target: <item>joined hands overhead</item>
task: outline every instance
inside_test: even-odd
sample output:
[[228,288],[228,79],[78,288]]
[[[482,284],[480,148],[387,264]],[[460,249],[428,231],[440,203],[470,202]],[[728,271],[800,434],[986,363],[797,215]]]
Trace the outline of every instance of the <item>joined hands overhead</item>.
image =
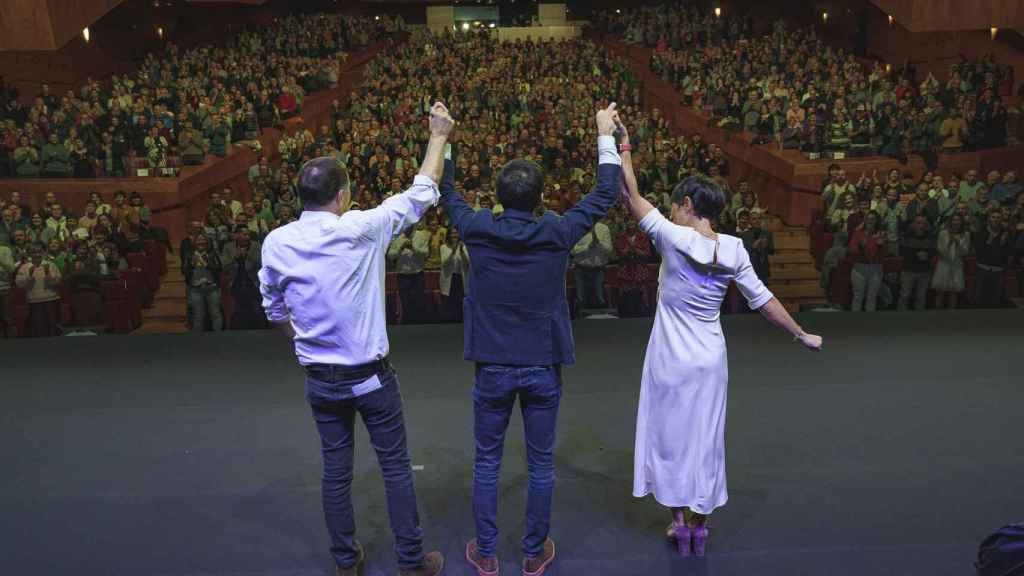
[[442,102],[436,101],[430,110],[430,130],[431,136],[449,137],[453,130],[456,123],[450,114],[446,106]]

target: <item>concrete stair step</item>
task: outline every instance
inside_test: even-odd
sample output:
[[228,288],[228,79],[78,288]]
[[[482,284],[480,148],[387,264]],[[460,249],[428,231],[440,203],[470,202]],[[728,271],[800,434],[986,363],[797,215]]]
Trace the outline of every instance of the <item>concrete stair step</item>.
[[806,281],[796,281],[798,282],[778,284],[777,285],[769,284],[770,288],[777,298],[784,301],[813,298],[819,298],[824,299],[824,292],[817,281],[812,282]]
[[812,267],[802,266],[797,267],[773,267],[771,271],[770,283],[778,281],[793,281],[797,280],[810,281],[817,281],[820,275],[818,271]]
[[179,316],[184,317],[186,309],[184,300],[163,300],[154,298],[153,306],[142,311],[142,315],[144,319],[149,318],[175,316]]
[[782,251],[768,257],[772,265],[773,269],[777,266],[782,265],[806,264],[813,266],[814,260],[808,251]]
[[809,236],[777,236],[775,239],[775,246],[776,250],[790,250],[809,251],[810,247],[810,240]]

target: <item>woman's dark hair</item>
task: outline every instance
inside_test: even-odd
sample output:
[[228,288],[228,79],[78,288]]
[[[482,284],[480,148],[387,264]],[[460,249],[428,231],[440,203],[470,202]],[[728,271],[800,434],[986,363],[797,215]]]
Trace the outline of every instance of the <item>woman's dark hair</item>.
[[347,172],[335,159],[328,157],[320,157],[308,161],[302,166],[298,178],[297,193],[299,198],[305,205],[316,208],[328,205],[335,199],[339,191],[348,186],[349,179]]
[[541,167],[534,162],[523,159],[516,159],[505,164],[498,176],[496,185],[498,198],[505,209],[512,209],[524,211],[533,211],[539,202],[543,183],[543,173]]
[[681,206],[687,197],[691,198],[695,214],[699,217],[713,220],[717,218],[724,208],[726,202],[725,195],[721,189],[714,181],[702,176],[690,176],[679,183],[672,192],[671,198],[673,203]]

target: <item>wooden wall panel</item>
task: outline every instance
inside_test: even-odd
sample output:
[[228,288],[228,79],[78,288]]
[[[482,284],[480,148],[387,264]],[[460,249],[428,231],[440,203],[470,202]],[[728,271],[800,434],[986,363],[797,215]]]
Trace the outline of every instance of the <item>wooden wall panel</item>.
[[872,3],[887,14],[891,14],[907,29],[915,32],[930,31],[987,30],[991,27],[1024,29],[1024,3],[1019,0],[871,0]]

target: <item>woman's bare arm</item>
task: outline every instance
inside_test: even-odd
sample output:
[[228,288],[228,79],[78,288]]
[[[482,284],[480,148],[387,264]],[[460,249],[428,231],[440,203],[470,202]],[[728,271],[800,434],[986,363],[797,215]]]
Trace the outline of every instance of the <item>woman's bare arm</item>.
[[[620,154],[622,160],[623,180],[622,187],[623,199],[635,217],[639,221],[651,211],[656,208],[641,195],[638,189],[638,184],[632,164],[631,153],[627,150],[623,150]],[[629,135],[617,113],[614,118],[617,128],[620,145],[629,145]]]
[[773,324],[781,328],[793,336],[795,341],[798,341],[810,350],[819,351],[821,350],[823,340],[821,336],[806,333],[796,322],[777,298],[773,298],[758,310],[764,318]]

